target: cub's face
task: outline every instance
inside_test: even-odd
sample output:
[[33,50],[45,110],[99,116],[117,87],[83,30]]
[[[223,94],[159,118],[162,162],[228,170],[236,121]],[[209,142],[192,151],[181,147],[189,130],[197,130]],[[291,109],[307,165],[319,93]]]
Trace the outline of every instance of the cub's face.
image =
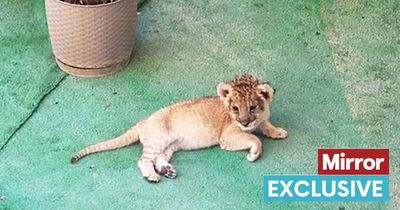
[[236,84],[234,82],[230,84],[224,83],[220,83],[217,88],[218,90],[218,94],[223,101],[228,110],[231,117],[239,126],[243,130],[252,130],[256,128],[262,120],[264,120],[267,114],[269,114],[269,103],[272,99],[274,92],[273,88],[267,84],[263,83],[248,84],[244,83]]

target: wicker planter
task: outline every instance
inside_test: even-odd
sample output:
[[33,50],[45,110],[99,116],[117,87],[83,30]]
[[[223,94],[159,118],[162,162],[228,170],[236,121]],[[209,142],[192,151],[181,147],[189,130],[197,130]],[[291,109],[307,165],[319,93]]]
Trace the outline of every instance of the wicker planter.
[[137,12],[137,0],[120,0],[111,3],[100,5],[78,5],[66,3],[59,0],[46,0],[46,11],[49,33],[53,51],[57,63],[60,68],[70,74],[85,77],[94,77],[108,75],[117,71],[123,68],[129,63],[133,49]]

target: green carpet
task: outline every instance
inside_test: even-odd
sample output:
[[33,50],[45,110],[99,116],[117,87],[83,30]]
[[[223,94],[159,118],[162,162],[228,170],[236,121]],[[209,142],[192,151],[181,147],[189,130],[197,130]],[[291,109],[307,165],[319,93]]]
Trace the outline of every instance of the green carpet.
[[29,1],[5,0],[0,3],[0,59],[1,63],[0,86],[0,114],[1,118],[0,125],[0,149],[6,143],[17,129],[27,120],[38,105],[43,96],[49,91],[63,78],[64,74],[59,71],[56,66],[53,59],[47,33],[44,13],[33,13],[37,8],[33,2]]
[[[252,1],[228,0],[212,1],[182,0],[150,1],[143,6],[138,21],[135,56],[128,68],[112,76],[96,79],[84,79],[68,76],[45,98],[40,100],[63,76],[56,68],[51,56],[45,25],[43,0],[36,0],[34,6],[21,0],[8,0],[1,3],[2,14],[10,14],[0,22],[1,31],[17,21],[22,27],[13,27],[14,34],[32,33],[29,37],[32,50],[20,50],[19,46],[28,46],[26,39],[10,41],[2,34],[2,40],[7,40],[6,50],[1,52],[1,69],[13,76],[1,75],[1,93],[7,112],[0,111],[1,118],[5,120],[10,134],[20,127],[0,153],[0,194],[7,198],[0,201],[0,209],[236,209],[338,209],[342,206],[348,209],[395,209],[398,204],[398,196],[392,187],[393,202],[369,203],[313,202],[307,203],[263,202],[263,174],[317,174],[317,149],[321,147],[391,147],[391,184],[398,187],[398,161],[399,121],[391,116],[400,114],[392,94],[376,96],[390,107],[382,110],[381,103],[369,103],[365,112],[357,113],[357,107],[363,105],[362,92],[354,92],[352,84],[358,84],[357,80],[379,74],[380,70],[364,72],[361,64],[369,65],[375,46],[379,47],[391,40],[387,37],[368,38],[368,34],[358,28],[344,26],[342,21],[351,24],[355,17],[348,15],[354,5],[337,5],[331,2],[309,1]],[[142,148],[137,145],[114,151],[89,156],[75,165],[69,164],[69,159],[74,152],[85,145],[118,135],[139,120],[165,105],[189,98],[215,94],[215,87],[221,80],[228,80],[241,71],[253,73],[271,82],[278,92],[272,104],[272,122],[287,129],[290,137],[283,141],[275,141],[262,137],[264,153],[258,161],[250,164],[245,157],[247,152],[227,152],[216,147],[204,150],[176,153],[171,161],[178,170],[178,177],[174,180],[163,178],[159,184],[149,184],[141,176],[136,164]],[[354,63],[349,59],[350,65],[340,65],[340,51],[348,46],[371,58],[364,63]],[[395,74],[399,53],[391,54],[383,48],[377,54],[384,54],[388,60],[372,60],[378,64],[388,65],[382,73]],[[332,40],[332,31],[360,35],[349,42]],[[399,83],[398,74],[385,80],[389,91],[395,91]],[[41,104],[31,117],[35,106],[25,110],[25,104],[14,102],[11,96],[24,99],[27,104]],[[380,15],[377,4],[359,6],[372,14]],[[12,68],[13,57],[25,65]],[[22,84],[27,79],[25,89],[2,84]],[[371,41],[371,45],[351,41],[361,40]],[[13,14],[5,13],[12,8],[21,12]],[[362,25],[367,29],[375,26],[371,23]],[[385,122],[374,124],[377,117]],[[394,35],[400,27],[393,25]],[[57,75],[52,78],[38,75]],[[21,116],[17,122],[15,116]]]
[[391,154],[390,158],[395,163],[391,165],[391,196],[390,209],[400,209],[400,169],[399,165],[400,153],[400,108],[399,104],[400,98],[398,91],[400,87],[400,2],[396,0],[381,1],[375,0],[373,1],[339,1],[336,5],[328,0],[321,8],[324,18],[328,26],[328,38],[332,48],[337,71],[342,75],[351,112],[357,121],[359,133],[362,137],[363,144],[373,147],[389,147]]

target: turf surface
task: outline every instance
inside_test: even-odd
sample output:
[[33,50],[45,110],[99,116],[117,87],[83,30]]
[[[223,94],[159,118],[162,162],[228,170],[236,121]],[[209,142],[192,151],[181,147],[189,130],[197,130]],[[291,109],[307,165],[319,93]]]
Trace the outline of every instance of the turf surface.
[[[7,0],[0,3],[1,13],[6,14],[0,23],[0,28],[11,35],[1,34],[1,67],[5,73],[0,76],[0,95],[5,108],[1,110],[0,131],[6,131],[2,143],[7,143],[0,152],[0,194],[6,197],[0,201],[0,209],[174,209],[337,209],[342,206],[348,209],[397,209],[399,204],[398,185],[399,151],[398,88],[398,46],[399,16],[386,11],[389,7],[398,12],[395,1],[380,5],[378,1],[366,4],[355,1],[341,2],[321,1],[206,1],[188,0],[150,1],[143,6],[138,21],[135,56],[128,68],[118,74],[98,79],[84,79],[68,76],[62,80],[64,74],[57,71],[51,56],[45,22],[43,0],[37,0],[32,3],[15,0]],[[215,85],[222,80],[228,80],[240,72],[251,72],[271,82],[278,91],[272,106],[272,122],[288,129],[289,137],[283,141],[274,141],[263,137],[264,154],[256,163],[248,163],[243,152],[225,152],[216,147],[204,150],[176,153],[171,161],[179,172],[176,180],[163,179],[157,184],[149,184],[142,178],[136,164],[142,149],[137,145],[111,152],[93,155],[84,159],[76,165],[69,165],[69,157],[82,146],[118,135],[137,121],[163,106],[184,99],[215,94]],[[262,200],[263,174],[317,174],[317,147],[391,147],[391,202],[367,203],[267,203]],[[27,104],[40,104],[37,109],[15,101],[22,97]],[[389,25],[385,28],[367,18],[372,17]],[[20,67],[12,67],[12,59],[25,63]],[[60,84],[41,101],[41,98],[61,80]],[[19,34],[27,34],[24,39],[12,39]],[[359,15],[370,22],[359,24]],[[372,30],[382,36],[369,36]],[[14,14],[8,13],[11,9],[19,10]],[[29,45],[31,50],[20,50]],[[11,27],[16,21],[20,27]],[[26,79],[26,85],[17,88]]]
[[1,65],[0,86],[0,114],[1,118],[0,125],[0,148],[8,141],[15,132],[26,120],[37,107],[40,101],[63,77],[64,73],[60,72],[55,65],[47,35],[44,14],[32,13],[36,10],[34,2],[28,1],[23,1],[7,0],[0,3],[0,12],[1,16],[0,21],[0,47],[1,51],[0,56]]
[[339,1],[335,4],[329,1],[322,4],[321,10],[327,25],[328,40],[331,45],[337,70],[343,78],[346,96],[352,115],[357,120],[357,128],[362,138],[363,144],[373,147],[389,147],[391,154],[391,192],[392,196],[389,209],[400,209],[400,127],[400,108],[399,104],[400,98],[398,91],[400,87],[400,2],[395,0],[375,1]]

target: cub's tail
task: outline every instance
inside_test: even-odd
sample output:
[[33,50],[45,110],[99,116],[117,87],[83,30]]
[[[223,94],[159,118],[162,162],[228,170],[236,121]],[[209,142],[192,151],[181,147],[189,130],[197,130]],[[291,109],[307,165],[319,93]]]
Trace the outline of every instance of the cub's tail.
[[140,140],[139,139],[138,124],[131,128],[123,134],[118,137],[95,144],[91,145],[90,145],[84,148],[78,152],[72,157],[70,161],[71,163],[75,163],[79,161],[82,158],[90,154],[105,151],[111,150],[127,146],[136,142]]

